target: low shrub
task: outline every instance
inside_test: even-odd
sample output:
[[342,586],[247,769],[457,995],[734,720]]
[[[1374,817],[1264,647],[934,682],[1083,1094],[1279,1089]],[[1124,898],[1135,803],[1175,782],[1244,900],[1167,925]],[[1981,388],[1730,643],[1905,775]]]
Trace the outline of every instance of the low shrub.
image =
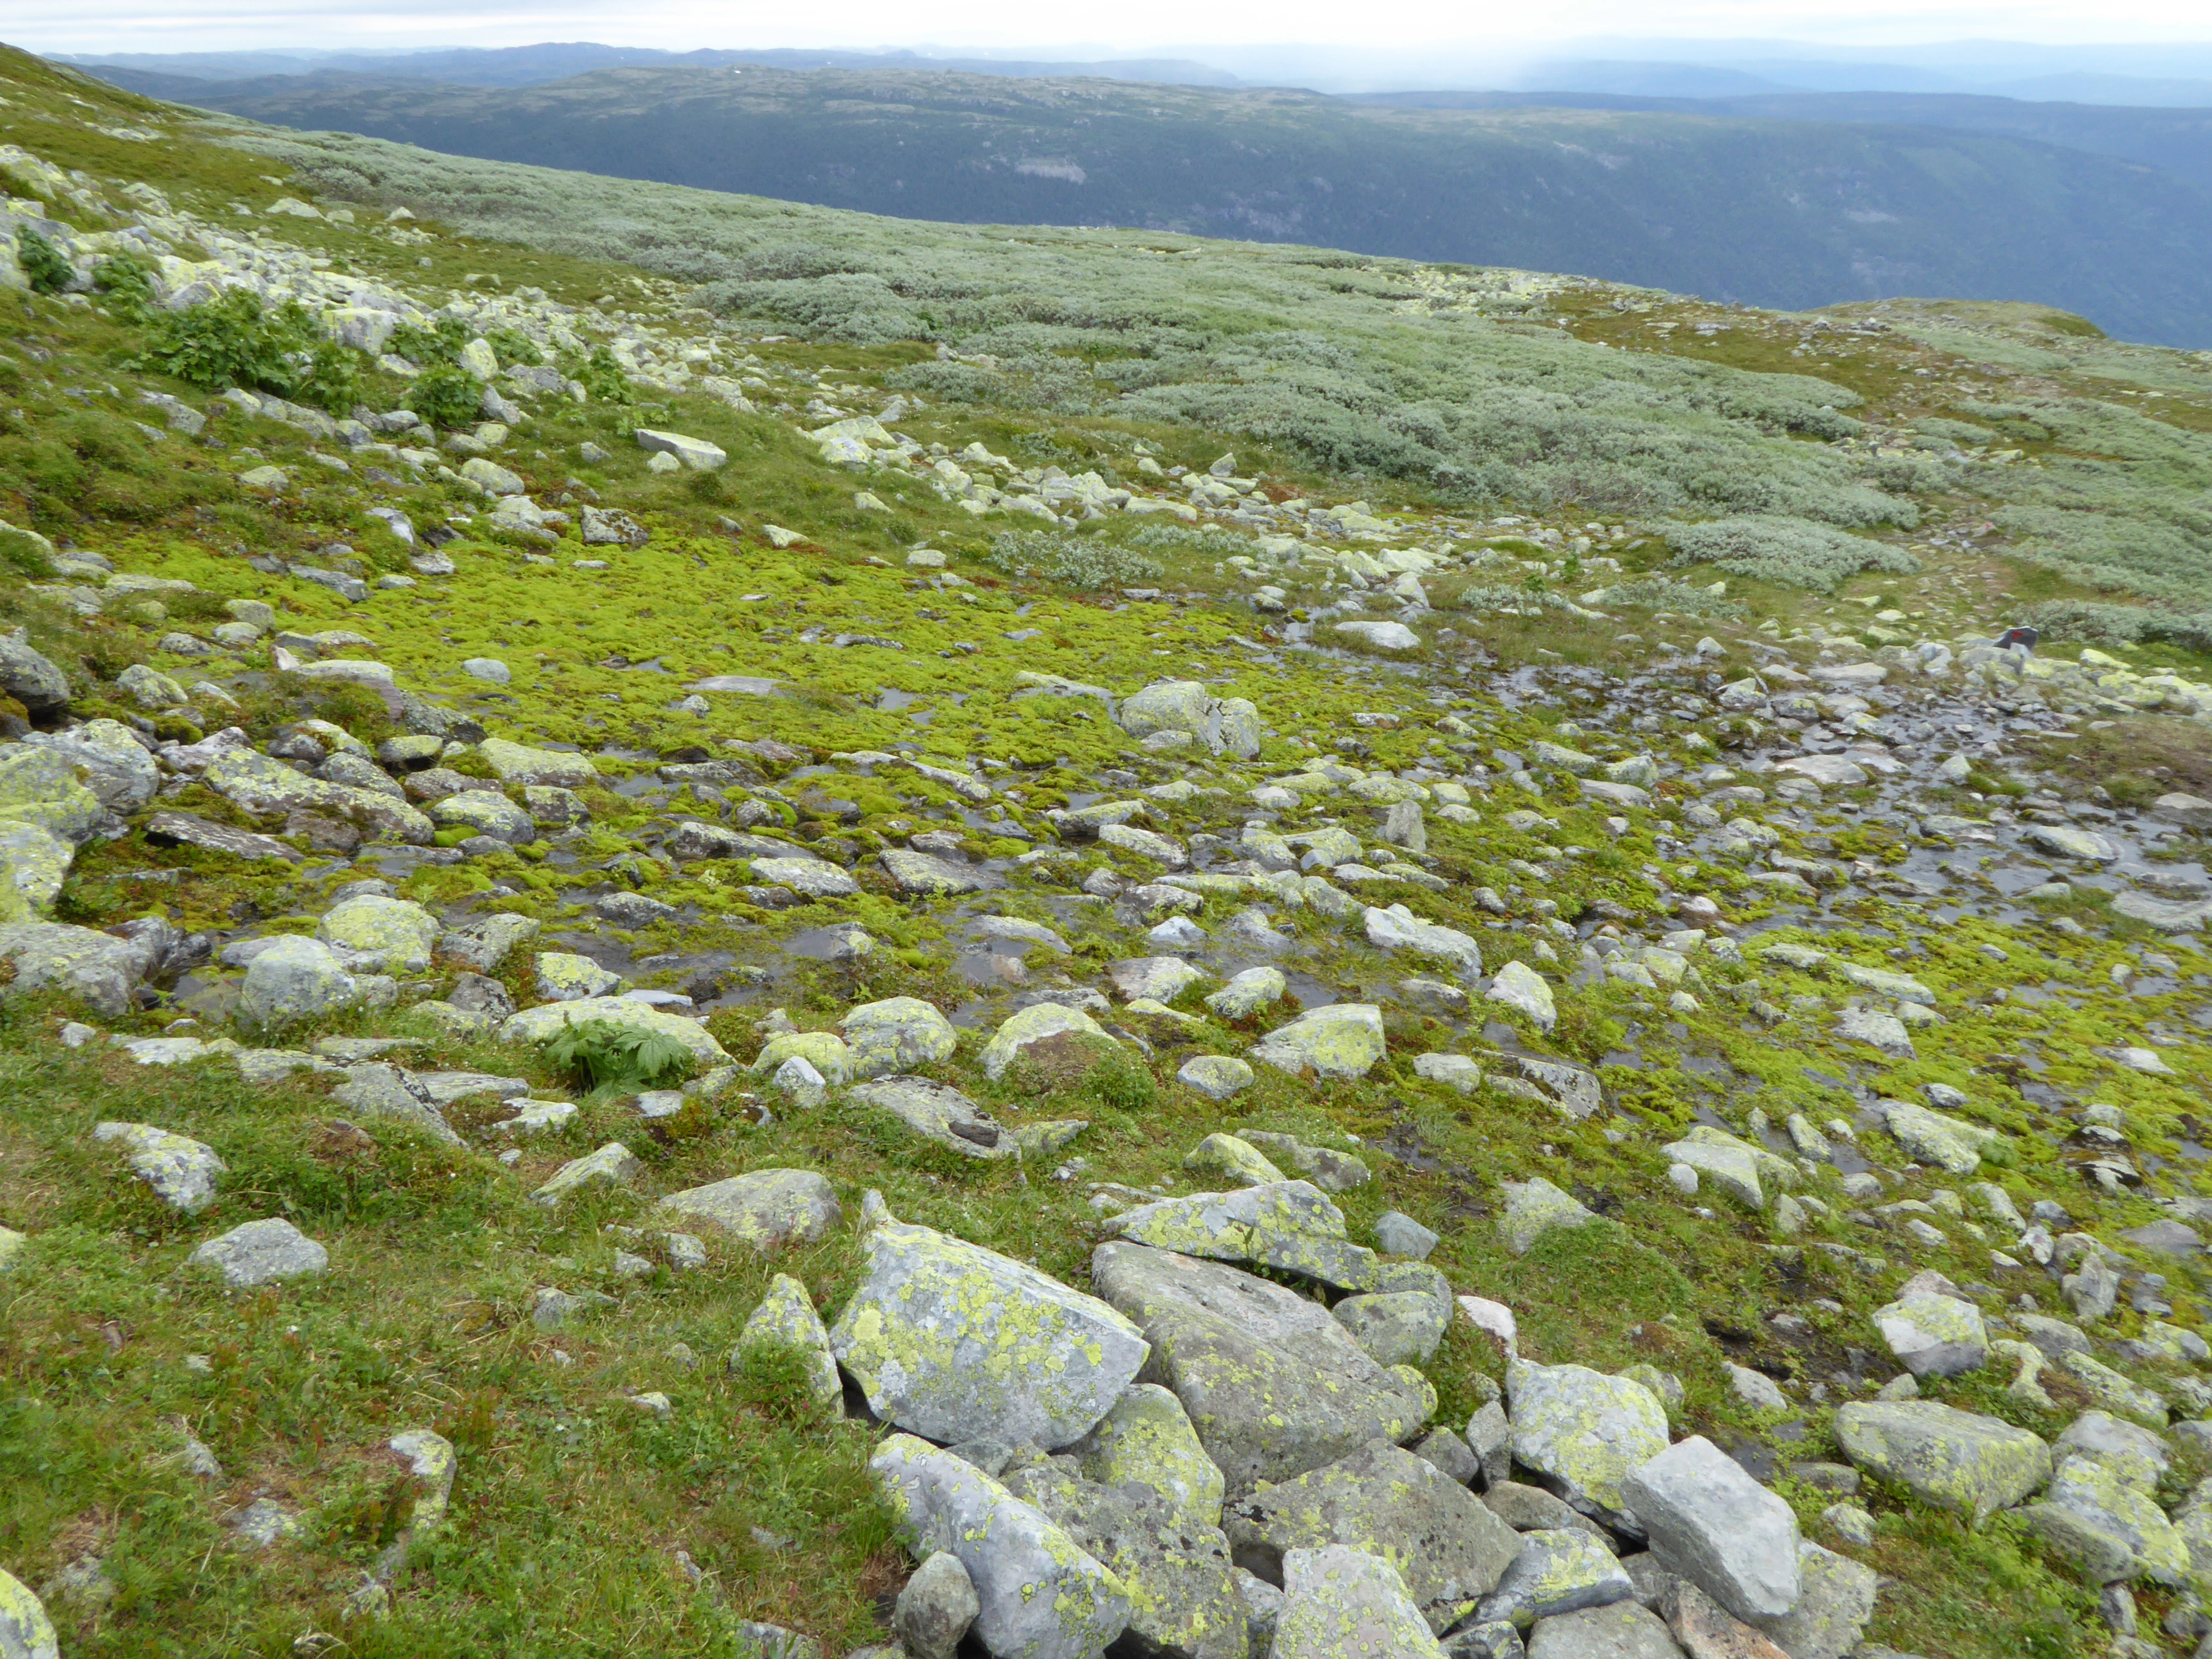
[[361,354],[325,337],[308,313],[295,300],[271,309],[251,289],[232,287],[213,300],[184,311],[155,314],[148,325],[143,349],[125,367],[157,371],[213,391],[245,387],[265,391],[343,413],[360,399]]
[[1036,574],[1076,587],[1097,589],[1155,580],[1163,574],[1164,566],[1150,556],[1115,544],[1055,532],[1024,531],[995,534],[982,562],[1011,574]]
[[1849,577],[1868,569],[1911,574],[1921,568],[1917,560],[1903,550],[1807,520],[1783,516],[1747,515],[1684,526],[1668,532],[1676,564],[1709,563],[1728,573],[1826,593]]

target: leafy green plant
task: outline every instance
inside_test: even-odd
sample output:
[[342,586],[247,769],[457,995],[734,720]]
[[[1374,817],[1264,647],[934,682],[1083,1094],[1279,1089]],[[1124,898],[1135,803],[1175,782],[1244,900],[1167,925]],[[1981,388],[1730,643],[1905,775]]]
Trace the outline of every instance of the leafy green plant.
[[492,330],[484,337],[502,366],[539,366],[545,362],[543,352],[531,337],[518,329],[508,327]]
[[567,1024],[547,1042],[543,1052],[548,1063],[571,1073],[580,1085],[596,1091],[650,1088],[680,1080],[690,1070],[694,1059],[690,1050],[672,1036],[599,1020]]
[[422,420],[434,426],[452,428],[474,422],[480,413],[483,384],[455,362],[440,362],[426,369],[410,384],[406,400],[409,407]]
[[74,277],[74,269],[52,242],[37,230],[27,226],[18,234],[17,258],[33,292],[45,295],[58,294]]
[[571,377],[581,383],[592,401],[623,405],[635,403],[635,394],[621,365],[606,346],[598,346],[571,371]]
[[458,364],[460,354],[470,338],[467,325],[456,317],[441,316],[428,327],[410,323],[398,325],[390,337],[386,349],[425,368],[441,364]]
[[94,288],[106,297],[111,311],[119,320],[143,324],[155,315],[156,308],[153,283],[154,266],[138,256],[125,254],[105,258],[96,265],[94,275]]
[[360,354],[323,337],[311,315],[295,300],[271,309],[252,290],[234,287],[206,303],[180,312],[156,315],[148,326],[144,348],[126,367],[155,369],[213,391],[249,386],[316,404],[336,413],[349,408],[359,397]]

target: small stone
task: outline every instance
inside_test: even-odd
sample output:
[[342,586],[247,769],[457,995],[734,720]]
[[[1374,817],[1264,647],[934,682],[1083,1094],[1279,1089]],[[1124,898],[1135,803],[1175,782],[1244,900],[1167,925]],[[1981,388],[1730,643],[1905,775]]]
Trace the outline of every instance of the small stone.
[[1213,1101],[1225,1100],[1253,1085],[1254,1073],[1248,1062],[1232,1056],[1202,1054],[1188,1058],[1176,1072],[1176,1081]]
[[1860,1504],[1845,1502],[1830,1505],[1823,1510],[1820,1518],[1822,1524],[1840,1539],[1856,1547],[1870,1547],[1875,1541],[1876,1524],[1874,1516]]
[[912,1659],[951,1659],[961,1640],[981,1612],[981,1604],[968,1571],[955,1555],[939,1550],[922,1563],[897,1596],[892,1620],[893,1629]]
[[1378,1247],[1387,1254],[1425,1261],[1441,1242],[1441,1236],[1396,1211],[1387,1211],[1376,1220],[1375,1232]]
[[196,1248],[189,1261],[217,1267],[228,1285],[243,1287],[322,1273],[329,1266],[326,1249],[305,1236],[289,1221],[273,1218],[245,1224]]

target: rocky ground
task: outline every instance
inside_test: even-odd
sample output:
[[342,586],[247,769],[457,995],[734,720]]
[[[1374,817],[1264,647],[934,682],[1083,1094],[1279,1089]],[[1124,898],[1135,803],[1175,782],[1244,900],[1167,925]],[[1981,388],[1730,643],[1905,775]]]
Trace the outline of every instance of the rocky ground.
[[[72,262],[71,293],[0,297],[11,490],[0,780],[3,1328],[0,1656],[190,1650],[1118,1656],[2188,1654],[2212,1634],[2212,1406],[2201,1285],[2212,902],[2212,684],[2179,653],[1999,647],[1972,502],[1943,501],[1918,574],[1860,576],[1826,601],[1659,566],[1668,526],[1376,496],[1202,431],[1024,428],[885,389],[896,358],[732,334],[657,286],[352,210],[164,139],[155,115],[73,116],[3,153],[27,222]],[[347,417],[131,368],[98,263],[137,250],[172,312],[239,289],[302,302],[377,365]],[[479,422],[438,431],[409,411],[397,331],[445,317],[484,386]]]

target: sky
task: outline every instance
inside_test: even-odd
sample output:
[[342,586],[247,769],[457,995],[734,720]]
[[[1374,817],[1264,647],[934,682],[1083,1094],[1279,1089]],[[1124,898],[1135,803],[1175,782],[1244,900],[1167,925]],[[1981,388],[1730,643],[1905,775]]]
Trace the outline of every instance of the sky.
[[1039,8],[1029,0],[971,0],[920,15],[908,0],[849,0],[820,11],[756,0],[640,0],[612,11],[600,0],[10,0],[0,9],[0,40],[34,51],[83,53],[514,46],[547,40],[583,40],[678,49],[805,46],[1042,49],[1059,56],[1146,55],[1223,43],[1310,43],[1387,52],[1436,45],[1499,59],[1583,52],[1590,37],[1762,38],[1842,47],[1994,39],[2046,43],[2199,41],[2212,38],[2212,17],[2203,0],[1860,0],[1849,6],[1751,0],[1555,0],[1543,8],[1449,0],[1376,0],[1355,8],[1328,0],[1126,0],[1113,8]]

